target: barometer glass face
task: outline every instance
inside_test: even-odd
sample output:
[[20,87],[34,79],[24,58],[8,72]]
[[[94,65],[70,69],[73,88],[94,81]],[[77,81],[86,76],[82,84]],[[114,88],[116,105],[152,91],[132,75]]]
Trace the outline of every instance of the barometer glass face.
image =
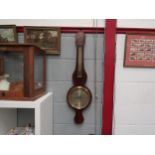
[[86,108],[90,102],[91,98],[91,96],[90,92],[87,88],[80,86],[75,86],[77,87],[73,87],[68,95],[69,95],[68,98],[69,104],[70,104],[72,108],[80,110]]

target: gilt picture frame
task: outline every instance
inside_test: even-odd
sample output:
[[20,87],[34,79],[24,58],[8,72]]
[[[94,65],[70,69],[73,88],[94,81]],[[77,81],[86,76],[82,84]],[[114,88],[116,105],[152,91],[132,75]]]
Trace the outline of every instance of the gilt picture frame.
[[28,44],[33,44],[38,46],[42,49],[46,51],[46,54],[53,55],[60,55],[60,45],[61,37],[60,28],[56,27],[41,27],[29,26],[25,26],[24,29],[24,42]]
[[127,34],[126,37],[125,47],[124,62],[124,67],[134,67],[147,68],[151,68],[155,67],[155,34],[154,34],[148,33],[150,34]]
[[4,44],[8,43],[7,44],[17,43],[18,41],[17,36],[16,25],[0,25],[0,44],[6,43]]

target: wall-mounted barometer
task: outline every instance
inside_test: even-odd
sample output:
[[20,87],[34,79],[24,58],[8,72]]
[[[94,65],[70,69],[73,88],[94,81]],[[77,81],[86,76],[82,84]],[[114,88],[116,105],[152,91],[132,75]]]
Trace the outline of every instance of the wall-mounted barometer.
[[70,107],[74,109],[76,113],[74,119],[75,123],[79,124],[83,122],[84,118],[83,119],[82,111],[87,108],[90,104],[92,99],[92,95],[90,90],[85,86],[87,79],[87,74],[84,67],[84,50],[85,38],[85,34],[81,31],[76,34],[76,45],[77,49],[76,64],[75,71],[74,71],[72,76],[73,80],[73,85],[68,92],[67,97],[67,101]]

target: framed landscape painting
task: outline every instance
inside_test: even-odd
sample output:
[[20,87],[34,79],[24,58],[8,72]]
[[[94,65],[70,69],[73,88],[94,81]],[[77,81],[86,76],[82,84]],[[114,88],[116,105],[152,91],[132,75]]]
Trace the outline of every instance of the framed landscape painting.
[[45,53],[48,54],[59,55],[60,53],[60,38],[61,40],[60,32],[60,28],[56,27],[37,27],[31,26],[28,26],[24,27],[24,37],[25,43],[29,43],[34,44],[38,46],[47,52]]
[[14,25],[0,25],[0,43],[17,43],[17,37],[16,26]]

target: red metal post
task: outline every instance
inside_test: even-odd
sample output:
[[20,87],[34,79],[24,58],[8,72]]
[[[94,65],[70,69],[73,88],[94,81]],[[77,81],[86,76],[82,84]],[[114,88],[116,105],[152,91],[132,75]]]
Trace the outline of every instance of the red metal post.
[[104,65],[104,79],[103,90],[104,88],[103,95],[103,107],[102,130],[102,134],[107,135],[111,135],[112,133],[112,129],[113,111],[113,93],[114,83],[115,65],[115,45],[116,27],[116,20],[114,19],[108,19],[106,20],[105,35],[105,48]]

